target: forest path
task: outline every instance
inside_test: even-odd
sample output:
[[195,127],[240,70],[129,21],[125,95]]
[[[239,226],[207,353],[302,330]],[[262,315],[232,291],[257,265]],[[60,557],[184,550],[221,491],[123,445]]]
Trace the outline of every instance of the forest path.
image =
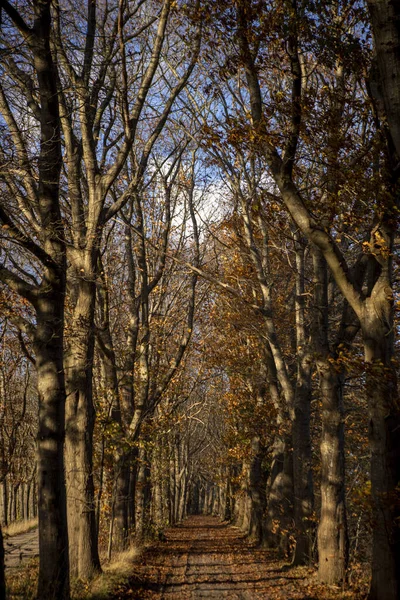
[[182,524],[166,531],[167,540],[149,548],[142,557],[142,564],[138,566],[125,595],[117,597],[156,600],[198,600],[202,599],[257,600],[276,599],[295,600],[299,599],[318,600],[325,597],[345,598],[338,590],[331,596],[321,596],[321,589],[314,585],[310,586],[311,569],[287,569],[271,550],[256,549],[246,541],[240,530],[221,522],[216,518],[204,516],[192,516]]
[[13,568],[21,566],[22,562],[31,558],[38,556],[39,552],[38,533],[37,527],[35,529],[19,534],[7,536],[4,539],[5,563],[6,568]]

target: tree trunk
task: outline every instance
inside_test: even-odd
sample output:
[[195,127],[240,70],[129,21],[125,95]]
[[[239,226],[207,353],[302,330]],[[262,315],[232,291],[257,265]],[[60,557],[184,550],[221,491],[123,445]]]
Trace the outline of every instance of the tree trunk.
[[30,516],[30,504],[31,486],[31,482],[29,481],[26,486],[25,503],[24,514],[25,512],[25,517],[28,521],[31,517]]
[[147,491],[148,479],[147,481],[148,471],[146,461],[146,451],[141,447],[139,451],[138,466],[135,491],[135,538],[137,542],[141,543],[145,537],[146,527],[146,520],[147,502],[148,496]]
[[174,523],[179,523],[179,509],[181,490],[180,465],[180,438],[177,434],[174,439],[173,451],[174,459],[174,481],[175,485],[174,496],[174,505],[175,509],[174,514]]
[[170,508],[169,521],[171,525],[175,525],[176,504],[177,500],[175,496],[176,485],[175,476],[176,478],[175,468],[174,453],[174,449],[173,444],[171,439],[169,439],[168,450],[169,448],[169,490]]
[[319,365],[320,384],[322,409],[321,460],[321,515],[318,529],[319,579],[326,584],[336,584],[345,580],[348,560],[348,542],[345,497],[344,428],[342,396],[342,387],[344,382],[334,370],[330,364]]
[[5,476],[2,482],[2,501],[3,511],[2,522],[4,526],[8,526],[8,506],[9,502],[8,493],[8,488],[7,479]]
[[293,557],[293,565],[305,564],[311,561],[313,529],[313,506],[314,502],[313,491],[311,441],[310,423],[311,391],[311,361],[305,313],[305,244],[297,230],[294,234],[294,239],[296,254],[296,290],[295,305],[297,361],[297,372],[294,405],[294,418],[292,427],[293,443],[294,512],[296,545]]
[[[313,334],[320,387],[322,429],[320,446],[321,452],[321,512],[318,530],[319,580],[328,584],[337,584],[345,580],[348,560],[348,539],[345,494],[344,418],[343,411],[343,389],[345,376],[344,371],[338,372],[338,367],[334,363],[335,355],[330,352],[329,339],[329,324],[328,279],[326,262],[320,250],[313,248],[314,279],[314,303]],[[351,342],[359,328],[352,326],[347,305],[344,310],[343,322],[337,343]]]
[[183,472],[180,476],[180,493],[178,513],[178,522],[182,522],[186,515],[186,509],[187,487],[187,470],[185,467]]
[[161,532],[164,526],[163,517],[163,482],[161,456],[162,458],[161,445],[161,441],[159,437],[156,441],[156,447],[153,449],[151,465],[152,491],[152,507],[153,515],[152,517],[157,533]]
[[292,444],[291,435],[283,433],[278,435],[274,443],[273,458],[267,488],[267,505],[266,542],[269,547],[278,548],[281,556],[289,556],[291,550],[290,543],[290,535],[293,529],[293,461]]
[[295,416],[293,427],[293,473],[295,502],[294,503],[294,516],[296,532],[296,544],[293,559],[293,565],[306,564],[311,560],[313,527],[313,487],[311,465],[310,409],[309,389],[304,392],[299,389],[296,395]]
[[[370,416],[371,482],[374,521],[373,534],[372,578],[369,600],[394,600],[400,598],[400,438],[399,434],[400,416],[396,374],[392,361],[393,351],[393,295],[391,283],[391,260],[386,259],[383,269],[382,286],[375,285],[371,297],[367,299],[364,318],[360,319],[363,331],[367,369],[367,392]],[[399,22],[400,12],[399,3],[386,0],[368,0],[373,29],[386,116],[395,152],[389,150],[392,166],[397,172],[400,153],[400,35]],[[395,220],[389,210],[391,241],[396,233],[393,229]],[[392,253],[394,246],[388,244]]]
[[3,539],[1,525],[0,523],[0,600],[6,600],[6,591],[5,576],[5,572],[4,557],[5,559],[4,550]]
[[379,80],[378,85],[382,88],[382,92],[387,120],[391,136],[398,158],[400,157],[400,123],[399,119],[400,111],[400,32],[398,24],[400,17],[400,8],[398,2],[387,0],[367,0],[371,16],[379,74]]
[[221,488],[221,506],[220,508],[221,512],[220,516],[223,521],[230,521],[232,517],[232,512],[230,486],[230,467],[222,467]]
[[34,346],[38,383],[39,409],[39,418],[37,442],[39,526],[39,563],[38,600],[69,599],[69,576],[68,541],[63,446],[64,442],[65,394],[63,359],[64,296],[62,285],[58,291],[49,291],[37,304],[37,324],[34,341]]
[[249,471],[249,487],[251,502],[251,514],[249,535],[252,541],[258,544],[262,543],[264,539],[264,513],[266,505],[266,499],[265,494],[266,484],[262,469],[262,462],[264,454],[259,435],[252,438],[252,456]]
[[94,342],[94,320],[95,288],[92,280],[80,278],[77,284],[77,296],[72,318],[68,353],[66,361],[67,402],[66,409],[66,470],[68,497],[68,526],[70,545],[70,564],[72,576],[88,580],[101,568],[98,552],[93,473],[93,433],[95,417],[92,390],[92,381]]
[[249,478],[250,462],[247,460],[243,462],[240,488],[239,507],[238,520],[236,524],[246,535],[250,532],[251,513],[251,501],[249,493]]
[[373,509],[373,536],[372,579],[369,600],[398,600],[400,596],[399,574],[400,570],[400,502],[399,493],[400,471],[400,421],[398,405],[397,383],[395,370],[391,361],[392,355],[393,332],[390,326],[392,322],[390,318],[391,307],[387,289],[383,286],[379,294],[373,294],[365,312],[365,317],[361,322],[363,332],[367,373],[366,389],[369,406],[370,422],[369,434],[371,453],[371,485]]
[[130,526],[129,525],[129,502],[130,480],[129,453],[124,453],[118,458],[114,473],[115,483],[114,528],[114,533],[113,546],[115,551],[119,552],[124,550],[128,547]]
[[[129,509],[129,493],[130,473],[129,462],[131,452],[125,448],[126,444],[127,416],[131,415],[133,400],[133,362],[129,361],[130,370],[129,374],[125,373],[123,390],[121,394],[122,406],[121,405],[116,359],[110,325],[109,293],[101,259],[99,257],[98,264],[99,280],[97,287],[98,308],[100,315],[96,330],[96,337],[101,363],[101,368],[105,399],[111,418],[115,425],[114,444],[117,448],[114,454],[115,460],[112,505],[113,503],[112,517],[113,521],[112,526],[113,535],[109,545],[109,555],[111,556],[112,547],[117,552],[125,550],[128,545],[129,523],[128,515]],[[125,353],[129,359],[133,353],[129,343]]]

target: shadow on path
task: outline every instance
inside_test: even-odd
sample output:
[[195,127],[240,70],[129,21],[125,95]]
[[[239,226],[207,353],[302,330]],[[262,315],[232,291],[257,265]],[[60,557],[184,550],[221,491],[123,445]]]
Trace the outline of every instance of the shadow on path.
[[131,579],[129,589],[120,598],[134,598],[142,600],[190,600],[227,598],[231,600],[296,599],[321,600],[321,596],[305,595],[304,590],[299,593],[299,587],[305,580],[305,571],[290,571],[282,570],[282,563],[278,561],[272,551],[255,548],[250,545],[239,530],[224,523],[213,517],[193,516],[180,525],[166,531],[167,542],[159,543],[149,549],[143,556],[143,563],[138,569],[136,576]]
[[6,569],[19,567],[25,561],[34,557],[37,557],[39,553],[38,536],[38,529],[34,529],[30,531],[23,533],[5,537],[4,541],[5,559],[5,563]]

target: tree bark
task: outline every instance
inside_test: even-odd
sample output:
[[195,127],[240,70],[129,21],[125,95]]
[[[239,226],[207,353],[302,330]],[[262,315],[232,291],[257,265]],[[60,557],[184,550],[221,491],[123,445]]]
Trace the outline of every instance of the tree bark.
[[147,532],[146,525],[146,519],[148,518],[149,506],[149,474],[147,462],[147,454],[144,448],[140,447],[139,452],[137,473],[135,491],[135,538],[138,543],[141,543],[144,539]]
[[400,7],[398,2],[387,0],[367,0],[370,13],[374,37],[376,54],[379,72],[379,83],[382,89],[382,93],[389,130],[397,155],[397,163],[400,158],[400,37]]
[[152,453],[151,466],[150,470],[152,482],[152,518],[157,533],[161,533],[164,526],[163,511],[163,480],[162,457],[162,447],[161,438],[158,437]]
[[[395,370],[391,360],[393,352],[393,318],[392,309],[393,295],[391,283],[391,260],[386,258],[381,279],[383,285],[374,285],[371,297],[367,299],[364,313],[360,319],[363,331],[367,372],[367,392],[370,410],[370,444],[372,453],[371,466],[371,482],[374,521],[373,538],[372,580],[369,599],[374,600],[381,598],[392,600],[400,598],[400,500],[399,496],[400,478],[400,439],[398,433],[400,425],[400,413]],[[379,76],[378,85],[382,96],[391,140],[388,144],[388,153],[394,175],[397,175],[400,156],[400,3],[387,0],[368,0],[374,37]],[[384,236],[391,251],[392,246],[387,237],[392,241],[395,234],[393,217],[389,227],[389,236]],[[387,207],[387,216],[390,216],[390,207]]]
[[8,490],[7,477],[5,476],[1,484],[2,488],[2,505],[3,509],[2,520],[4,526],[8,526],[8,504],[9,506]]
[[267,535],[266,542],[269,547],[278,548],[279,552],[282,556],[289,556],[291,552],[290,536],[293,530],[293,521],[294,517],[293,510],[294,501],[293,482],[293,460],[292,439],[290,434],[284,432],[278,433],[274,443],[272,462],[267,489],[267,520],[266,525]]
[[37,78],[38,102],[36,116],[40,125],[40,138],[35,140],[40,149],[36,154],[37,178],[34,183],[32,173],[35,167],[26,164],[28,157],[21,133],[3,93],[2,99],[5,118],[17,149],[15,155],[23,172],[27,174],[26,196],[21,202],[29,208],[28,224],[36,223],[41,232],[28,236],[29,227],[19,230],[18,219],[14,222],[1,205],[0,210],[1,221],[7,224],[14,238],[41,263],[39,284],[31,285],[1,265],[0,278],[16,292],[32,304],[36,313],[36,327],[27,325],[33,342],[38,379],[39,419],[37,445],[38,467],[39,538],[39,563],[38,596],[40,600],[60,599],[65,600],[69,597],[68,537],[67,533],[63,449],[64,438],[65,388],[63,365],[63,339],[66,265],[64,233],[60,209],[59,186],[62,161],[61,146],[60,116],[57,98],[57,69],[54,63],[50,45],[51,29],[51,1],[45,1],[33,4],[33,28],[29,27],[15,8],[8,3],[2,3],[2,7],[8,13],[32,54],[34,71]]
[[292,427],[293,445],[294,514],[296,545],[292,561],[294,565],[304,564],[310,562],[312,550],[314,497],[313,492],[312,463],[310,420],[311,396],[311,357],[309,349],[309,337],[306,326],[305,303],[305,246],[300,234],[297,230],[294,235],[296,258],[296,291],[295,304],[296,326],[297,369],[294,408],[294,418]]
[[[113,443],[117,446],[114,456],[114,464],[112,502],[112,517],[113,522],[110,528],[113,534],[109,542],[109,558],[113,549],[119,553],[127,548],[129,535],[129,494],[130,472],[129,462],[132,454],[126,447],[126,416],[121,409],[120,394],[115,353],[110,327],[109,293],[101,259],[99,259],[98,271],[100,280],[97,285],[98,306],[100,315],[96,330],[97,345],[100,357],[104,391],[106,404],[111,418],[116,427]],[[131,354],[130,346],[127,350],[128,358]],[[126,394],[126,387],[123,392]]]
[[344,425],[342,395],[342,387],[344,383],[328,362],[318,367],[320,382],[322,409],[321,460],[321,512],[318,530],[318,543],[319,563],[318,576],[321,581],[328,584],[336,584],[345,580],[348,560],[348,541],[345,496],[344,434]]
[[[318,248],[313,248],[314,278],[314,305],[313,334],[320,388],[322,429],[320,446],[321,454],[321,512],[318,530],[319,578],[324,583],[335,584],[345,581],[348,559],[348,538],[345,493],[344,417],[343,412],[343,390],[345,375],[343,369],[338,369],[334,362],[337,356],[330,352],[329,341],[329,332],[328,279],[326,262]],[[351,328],[350,338],[346,340],[345,335],[350,326],[347,322],[343,331],[339,333],[338,343],[350,342],[359,328]],[[345,306],[344,318],[348,321],[347,315],[348,311]]]
[[66,413],[66,460],[68,523],[70,546],[70,563],[72,576],[89,579],[101,568],[98,552],[93,473],[93,435],[95,416],[92,389],[94,340],[94,319],[95,289],[93,276],[89,279],[78,278],[75,302],[68,339],[69,345],[65,363],[66,369],[67,398]]
[[39,419],[37,443],[38,477],[39,547],[39,578],[38,597],[42,599],[63,598],[69,597],[69,577],[68,544],[63,444],[64,446],[65,389],[63,363],[64,289],[64,280],[61,272],[55,276],[49,274],[47,289],[39,299],[36,306],[37,322],[34,338],[34,348],[38,381],[39,409]]
[[1,522],[0,524],[0,600],[6,600],[6,588],[5,575],[4,554],[4,549],[2,531],[1,526]]
[[368,600],[398,600],[400,593],[399,571],[400,567],[400,502],[399,493],[400,471],[400,421],[398,401],[396,373],[392,363],[393,341],[392,321],[390,314],[392,308],[388,299],[388,290],[384,285],[379,291],[371,296],[371,300],[365,311],[365,317],[361,321],[365,345],[366,373],[366,387],[370,418],[369,436],[371,452],[371,487],[373,507],[373,534],[372,579]]
[[251,501],[251,512],[249,536],[252,541],[259,545],[263,543],[265,530],[264,525],[264,513],[266,506],[266,495],[265,497],[266,483],[263,472],[262,465],[264,454],[260,438],[259,436],[254,436],[251,443],[252,451],[252,456],[250,461],[249,474],[249,489]]

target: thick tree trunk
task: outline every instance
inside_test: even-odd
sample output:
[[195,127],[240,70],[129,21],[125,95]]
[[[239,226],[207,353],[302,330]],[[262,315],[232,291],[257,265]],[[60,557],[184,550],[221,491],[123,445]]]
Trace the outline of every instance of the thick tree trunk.
[[37,445],[38,477],[39,537],[39,567],[38,600],[69,599],[69,576],[68,541],[63,446],[64,442],[65,392],[63,361],[63,341],[64,305],[63,288],[49,293],[38,301],[37,312],[37,324],[34,341],[34,347],[38,380],[39,414]]
[[[326,262],[322,254],[317,248],[313,248],[314,280],[314,303],[313,334],[320,387],[322,429],[320,446],[321,452],[321,512],[318,530],[319,580],[328,584],[336,584],[345,581],[348,558],[348,539],[345,494],[344,420],[343,409],[343,389],[345,376],[343,371],[339,372],[333,361],[336,357],[330,352],[329,339],[329,324],[328,279]],[[355,328],[349,320],[349,310],[346,306],[338,342],[351,342],[358,330],[358,324]]]
[[381,86],[387,120],[390,132],[398,158],[400,157],[400,122],[399,118],[400,112],[400,30],[399,26],[400,14],[400,7],[398,2],[387,0],[367,0],[371,16],[379,73],[379,85]]
[[309,349],[309,337],[306,324],[305,307],[305,244],[297,230],[294,234],[296,256],[296,291],[295,302],[297,365],[296,385],[294,403],[294,417],[292,426],[293,446],[294,515],[296,534],[295,532],[296,541],[295,550],[292,561],[294,565],[305,564],[311,561],[313,530],[313,511],[314,505],[312,467],[312,459],[310,421],[311,395],[311,357]]
[[267,510],[266,533],[266,542],[269,547],[277,548],[282,556],[288,556],[291,550],[290,545],[290,538],[293,528],[293,461],[291,436],[288,434],[278,435],[274,443],[273,455],[270,475],[267,487]]
[[[36,313],[36,329],[29,329],[33,342],[38,381],[39,415],[37,446],[38,468],[39,530],[39,557],[38,600],[69,599],[68,537],[67,533],[63,445],[64,441],[65,391],[63,364],[63,340],[66,264],[63,225],[60,212],[59,185],[62,162],[60,124],[57,90],[57,69],[54,63],[50,44],[52,23],[51,2],[44,0],[33,4],[29,19],[32,24],[29,31],[17,9],[6,2],[2,6],[19,30],[23,29],[24,56],[31,52],[33,60],[32,76],[35,80],[37,108],[39,112],[40,132],[36,128],[32,142],[35,147],[35,160],[28,164],[28,151],[15,151],[16,166],[31,177],[35,191],[30,195],[28,185],[21,194],[26,194],[26,206],[31,217],[24,221],[23,232],[16,235],[17,241],[36,257],[35,277],[41,282],[38,286],[32,286],[0,264],[0,272],[5,282],[32,304]],[[29,221],[34,221],[39,228],[29,238]],[[9,216],[2,208],[2,222],[8,222]],[[22,130],[16,134],[22,140],[17,144],[24,146]],[[19,128],[16,122],[12,129],[16,132]]]
[[264,454],[260,438],[259,436],[254,436],[252,440],[252,457],[250,462],[249,475],[249,487],[251,502],[251,514],[249,535],[252,541],[258,544],[262,544],[264,539],[264,513],[266,505],[266,483],[262,468],[262,463]]
[[388,298],[388,290],[383,287],[379,294],[372,294],[370,305],[366,307],[365,318],[361,323],[363,332],[367,373],[367,397],[369,405],[370,423],[369,435],[371,452],[371,485],[373,508],[373,536],[372,579],[369,600],[398,600],[400,596],[400,499],[399,495],[400,475],[400,421],[396,374],[392,362],[393,335],[390,316],[391,308]]
[[[363,331],[367,369],[367,392],[370,416],[371,484],[373,507],[373,541],[372,578],[369,600],[399,600],[400,593],[400,413],[396,374],[392,363],[394,326],[392,309],[393,293],[391,283],[391,260],[383,262],[382,285],[375,285],[371,297],[366,300],[364,319],[360,319]],[[367,0],[371,15],[378,65],[387,121],[396,152],[389,150],[393,170],[397,171],[400,154],[400,7],[398,2],[387,0]],[[395,219],[389,213],[391,241],[394,236],[393,225]]]
[[342,395],[343,379],[334,370],[331,364],[319,365],[320,385],[322,408],[321,461],[321,513],[318,531],[318,542],[319,564],[318,576],[321,581],[328,584],[336,584],[345,580],[348,560],[348,541],[345,496],[344,426]]
[[232,517],[231,487],[230,482],[230,468],[225,467],[222,472],[222,478],[221,489],[221,515],[222,520],[226,521],[230,521]]
[[308,385],[305,390],[297,389],[295,408],[295,417],[293,425],[293,473],[295,502],[294,503],[294,516],[296,532],[296,545],[292,561],[293,565],[305,564],[311,561],[313,529],[313,487],[311,463],[310,408],[310,395]]
[[67,399],[66,418],[66,460],[68,524],[70,547],[70,559],[71,575],[85,579],[90,579],[96,571],[100,571],[100,562],[98,552],[93,473],[93,435],[95,416],[92,391],[93,354],[94,350],[94,317],[95,289],[92,281],[79,278],[77,294],[69,337],[69,347],[66,362]]
[[6,600],[6,589],[5,576],[4,555],[4,550],[3,539],[1,525],[0,523],[0,600]]
[[129,522],[129,502],[130,480],[129,454],[125,453],[119,457],[114,472],[115,481],[114,525],[113,549],[118,552],[125,550],[129,544],[129,533],[130,529]]
[[243,464],[242,468],[242,472],[240,488],[239,506],[238,519],[236,524],[247,536],[250,530],[251,516],[251,500],[249,492],[249,483],[250,461],[246,460]]

